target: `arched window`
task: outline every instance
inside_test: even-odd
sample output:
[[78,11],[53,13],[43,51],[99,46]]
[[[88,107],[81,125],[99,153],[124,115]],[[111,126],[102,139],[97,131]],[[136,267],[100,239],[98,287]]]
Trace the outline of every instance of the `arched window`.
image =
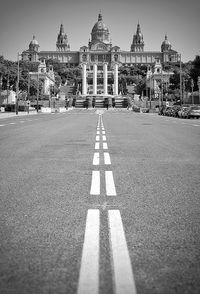
[[82,59],[83,63],[85,61],[87,61],[87,55],[85,54],[82,55]]

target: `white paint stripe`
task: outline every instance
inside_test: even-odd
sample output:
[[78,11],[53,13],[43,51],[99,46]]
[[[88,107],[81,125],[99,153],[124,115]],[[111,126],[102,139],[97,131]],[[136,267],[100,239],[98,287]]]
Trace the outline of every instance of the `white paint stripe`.
[[10,125],[14,125],[16,123],[9,123]]
[[99,239],[100,217],[99,210],[95,209],[90,209],[87,214],[86,225],[84,240],[82,255],[80,272],[79,277],[78,289],[77,294],[98,294],[99,290]]
[[102,129],[103,132],[105,130],[103,126]]
[[90,194],[93,195],[100,195],[100,171],[92,171],[92,178],[91,187]]
[[103,132],[102,130],[102,134],[105,135],[105,129]]
[[93,158],[93,165],[99,165],[99,160],[100,160],[99,156],[99,152],[95,152]]
[[100,146],[98,145],[100,145],[99,142],[96,142],[95,145],[95,149],[98,150]]
[[99,141],[100,140],[100,136],[98,134],[96,137],[96,141]]
[[111,163],[111,161],[110,156],[108,152],[104,152],[104,164],[106,165],[110,165]]
[[4,125],[0,125],[0,127],[2,126],[6,126]]
[[100,133],[100,131],[98,129],[96,134],[99,135]]
[[112,171],[105,171],[105,175],[106,191],[106,195],[109,196],[116,196],[116,191],[114,182],[113,175]]
[[114,279],[113,279],[115,291],[116,294],[135,294],[137,293],[133,274],[128,250],[124,231],[122,222],[120,212],[119,210],[109,210],[108,213],[109,224],[110,234],[110,245],[111,249],[112,259],[114,274]]
[[106,142],[106,136],[104,135],[102,137],[104,142],[105,140]]
[[108,147],[107,143],[103,143],[103,149],[105,149],[103,150],[108,149]]
[[200,126],[200,125],[192,124],[192,126],[198,126],[196,127]]
[[24,123],[26,121],[20,121],[20,123]]

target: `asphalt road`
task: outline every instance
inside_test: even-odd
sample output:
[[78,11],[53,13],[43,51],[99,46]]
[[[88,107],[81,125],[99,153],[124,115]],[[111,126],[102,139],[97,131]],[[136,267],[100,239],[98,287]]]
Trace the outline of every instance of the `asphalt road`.
[[[94,110],[73,110],[63,114],[48,114],[0,119],[0,218],[1,222],[0,237],[0,294],[54,294],[89,293],[110,294],[115,293],[119,294],[190,293],[200,293],[200,130],[200,120],[184,120],[159,116],[155,114],[142,114],[124,110],[106,110],[102,113]],[[107,163],[103,153],[108,153],[109,159]],[[106,179],[107,171],[114,177]],[[107,143],[107,149],[103,149],[103,143]],[[95,171],[98,178],[92,179]],[[94,163],[94,152],[98,158]]]

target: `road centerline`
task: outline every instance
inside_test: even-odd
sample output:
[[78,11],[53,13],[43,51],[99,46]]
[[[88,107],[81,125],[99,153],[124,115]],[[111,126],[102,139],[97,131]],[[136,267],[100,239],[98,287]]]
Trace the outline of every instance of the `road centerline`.
[[89,209],[87,214],[86,225],[82,255],[80,272],[79,277],[78,289],[77,294],[98,294],[99,290],[99,239],[100,215],[98,209]]
[[91,184],[90,195],[100,195],[100,171],[92,171],[92,179]]
[[114,274],[113,281],[116,294],[137,294],[136,289],[131,263],[129,254],[122,222],[120,212],[119,210],[109,210],[108,213],[109,230],[110,236],[110,244],[111,252],[113,267]]
[[100,158],[99,153],[100,152],[95,152],[93,158],[93,165],[99,165]]
[[113,173],[112,171],[105,171],[105,175],[106,191],[106,195],[109,196],[116,196],[117,194],[116,195],[116,190],[114,182]]

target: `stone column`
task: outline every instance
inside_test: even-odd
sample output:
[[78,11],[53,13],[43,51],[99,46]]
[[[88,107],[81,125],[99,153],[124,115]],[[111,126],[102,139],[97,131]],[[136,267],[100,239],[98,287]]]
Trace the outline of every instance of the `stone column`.
[[107,91],[108,86],[107,79],[107,63],[104,63],[103,66],[103,71],[104,85],[104,95],[107,95],[108,93],[108,89]]
[[97,65],[95,62],[93,65],[93,95],[96,95],[97,93]]
[[85,63],[83,63],[82,66],[82,95],[87,95],[87,89],[86,74],[86,68],[87,64]]
[[114,66],[114,95],[118,95],[118,63],[115,63]]

